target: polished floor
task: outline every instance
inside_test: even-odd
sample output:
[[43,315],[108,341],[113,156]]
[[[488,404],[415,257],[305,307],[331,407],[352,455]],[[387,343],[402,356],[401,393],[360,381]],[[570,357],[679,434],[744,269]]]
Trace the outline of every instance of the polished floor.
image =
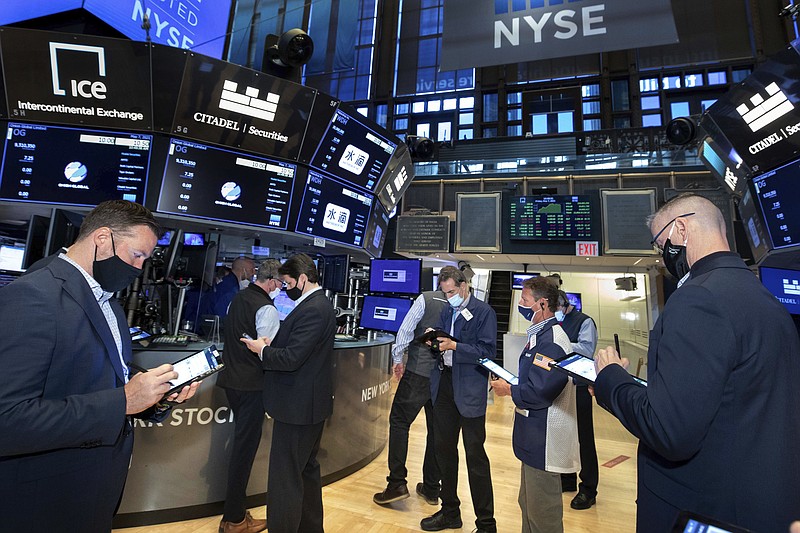
[[[410,498],[384,508],[371,502],[373,493],[383,490],[387,473],[386,450],[367,466],[348,477],[323,488],[326,533],[400,533],[420,531],[419,523],[421,519],[434,513],[439,508],[429,505],[414,494],[414,487],[421,478],[421,464],[425,439],[424,412],[411,428],[409,459],[408,463]],[[566,533],[622,533],[635,531],[636,457],[636,440],[608,413],[595,404],[594,409],[596,441],[600,466],[600,480],[597,504],[588,510],[577,511],[568,507],[574,493],[564,493],[564,523]],[[514,456],[511,445],[511,430],[513,418],[513,404],[508,397],[494,399],[487,412],[487,451],[490,458],[495,500],[495,513],[499,532],[521,531],[520,510],[517,501],[521,463]],[[129,533],[213,533],[217,531],[220,516],[204,518],[167,524],[114,530]],[[470,532],[475,528],[463,450],[460,463],[459,488],[464,526],[461,530],[446,530]],[[255,518],[265,518],[265,507],[250,510]]]

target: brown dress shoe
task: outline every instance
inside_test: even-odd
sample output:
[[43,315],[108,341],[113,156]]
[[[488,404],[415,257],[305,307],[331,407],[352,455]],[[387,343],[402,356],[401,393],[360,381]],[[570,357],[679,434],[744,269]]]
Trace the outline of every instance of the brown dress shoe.
[[254,519],[248,511],[245,515],[245,517],[241,522],[236,523],[225,521],[220,521],[219,533],[257,533],[267,529],[267,521],[264,519]]

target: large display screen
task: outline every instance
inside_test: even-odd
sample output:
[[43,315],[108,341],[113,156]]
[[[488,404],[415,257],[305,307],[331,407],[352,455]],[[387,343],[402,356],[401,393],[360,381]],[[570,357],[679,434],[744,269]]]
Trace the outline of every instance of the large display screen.
[[552,196],[531,196],[511,197],[509,207],[509,221],[508,230],[510,239],[529,240],[572,240],[593,239],[594,233],[592,207],[590,199],[585,196],[556,195]]
[[366,229],[374,197],[357,189],[309,169],[295,232],[358,247],[363,246]]
[[800,315],[800,271],[794,270],[763,267],[759,267],[759,276],[762,283],[787,309],[792,315]]
[[421,293],[421,271],[422,265],[421,260],[415,259],[372,259],[370,263],[370,292],[377,293],[384,293],[407,294],[415,295]]
[[374,202],[373,207],[368,224],[364,244],[365,250],[373,257],[380,257],[385,241],[390,217],[386,210],[380,202]]
[[0,6],[0,25],[5,25],[74,9],[80,8],[84,0],[6,0]]
[[193,216],[222,221],[247,224],[283,230],[287,229],[287,222],[294,181],[297,171],[296,165],[172,138],[157,207],[159,212]]
[[375,129],[368,126],[365,118],[355,113],[350,115],[341,109],[337,109],[320,144],[311,162],[311,166],[341,178],[348,182],[371,191],[375,190],[396,148],[397,144]]
[[398,332],[403,320],[410,310],[413,300],[409,299],[366,295],[363,299],[363,303],[360,315],[359,323],[359,327],[366,329],[393,332]]
[[[83,7],[131,39],[139,41],[147,41],[179,48],[188,49],[211,57],[222,58],[230,14],[231,0],[215,0],[211,2],[167,1],[145,2],[141,0],[84,0]],[[151,27],[149,33],[141,29],[145,13],[149,16]]]
[[539,273],[517,272],[512,272],[512,289],[517,289],[521,290],[523,287],[523,283],[528,279],[539,276]]
[[755,178],[753,182],[755,192],[761,207],[762,212],[772,244],[775,249],[788,247],[800,243],[800,211],[796,206],[796,200],[800,195],[800,159]]
[[146,186],[153,135],[137,133],[124,133],[53,126],[13,123],[8,123],[5,139],[5,154],[0,175],[0,198],[17,201],[93,206],[107,199],[121,199],[143,203]]

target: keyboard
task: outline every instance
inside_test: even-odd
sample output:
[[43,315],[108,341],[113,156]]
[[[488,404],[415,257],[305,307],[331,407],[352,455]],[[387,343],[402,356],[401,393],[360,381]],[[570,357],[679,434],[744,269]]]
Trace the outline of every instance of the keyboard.
[[147,340],[150,344],[154,345],[167,346],[187,346],[189,342],[188,336],[184,335],[158,335],[148,338]]

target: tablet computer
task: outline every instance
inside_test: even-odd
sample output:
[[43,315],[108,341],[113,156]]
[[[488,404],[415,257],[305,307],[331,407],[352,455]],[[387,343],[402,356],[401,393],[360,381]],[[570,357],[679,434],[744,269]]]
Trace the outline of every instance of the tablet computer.
[[687,511],[681,511],[670,533],[751,533],[749,530],[729,524],[695,513]]
[[[566,373],[582,384],[593,386],[596,379],[596,372],[594,360],[576,352],[572,352],[564,357],[550,363],[551,367]],[[635,381],[643,386],[647,386],[647,382],[639,377],[632,376]]]
[[482,366],[488,369],[491,373],[500,378],[513,385],[517,385],[519,382],[518,376],[496,363],[492,359],[486,358],[482,358],[477,362]]
[[139,341],[146,338],[150,337],[151,335],[145,331],[138,327],[129,327],[129,331],[131,336],[131,341]]
[[185,386],[202,379],[223,369],[224,365],[220,354],[213,344],[198,352],[172,363],[174,371],[178,373],[178,379],[169,382],[171,387],[167,394],[169,395],[180,390]]
[[437,329],[428,331],[420,335],[414,339],[416,342],[425,343],[441,337],[450,339],[458,343],[458,340],[446,331]]

